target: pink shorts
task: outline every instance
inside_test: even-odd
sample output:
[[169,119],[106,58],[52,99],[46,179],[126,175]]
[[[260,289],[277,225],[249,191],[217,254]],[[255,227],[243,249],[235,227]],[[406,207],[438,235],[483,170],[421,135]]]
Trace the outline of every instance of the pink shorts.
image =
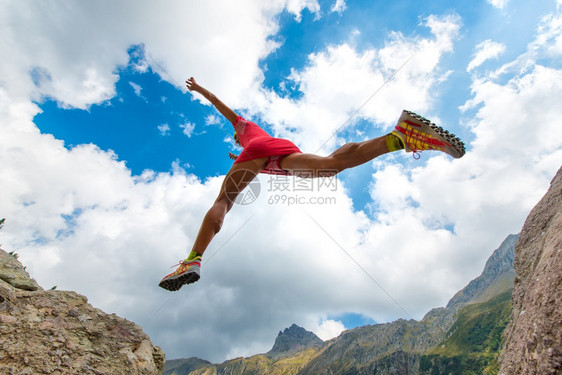
[[288,175],[290,173],[280,167],[280,162],[284,156],[295,153],[301,153],[301,151],[295,144],[290,141],[285,139],[272,137],[264,131],[257,125],[240,117],[233,124],[237,132],[241,144],[244,148],[235,162],[236,163],[252,160],[259,158],[268,157],[266,166],[262,173]]
[[282,169],[280,164],[282,159],[287,155],[280,156],[282,155],[276,155],[268,158],[265,168],[260,172],[263,173],[277,175],[288,175],[292,174],[289,171]]

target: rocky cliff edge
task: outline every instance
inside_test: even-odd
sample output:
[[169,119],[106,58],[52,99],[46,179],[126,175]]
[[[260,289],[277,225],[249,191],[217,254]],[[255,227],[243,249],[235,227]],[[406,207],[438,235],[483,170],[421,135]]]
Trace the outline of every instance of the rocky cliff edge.
[[549,191],[533,209],[525,222],[515,249],[515,259],[514,264],[517,275],[512,296],[513,309],[511,321],[506,331],[506,343],[500,358],[501,367],[500,374],[562,374],[562,316],[560,306],[562,298],[562,168],[560,168],[551,183]]
[[0,374],[7,374],[142,374],[162,374],[166,356],[159,347],[155,347],[139,326],[113,314],[107,314],[89,304],[86,297],[70,291],[44,290],[31,278],[14,254],[9,254],[0,248]]

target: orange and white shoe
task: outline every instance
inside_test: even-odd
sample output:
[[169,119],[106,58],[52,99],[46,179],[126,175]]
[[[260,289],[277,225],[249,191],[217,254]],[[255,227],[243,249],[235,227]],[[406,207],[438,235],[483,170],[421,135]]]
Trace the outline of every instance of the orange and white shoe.
[[166,276],[160,281],[159,286],[167,290],[172,291],[176,291],[180,289],[183,285],[193,283],[199,280],[200,278],[201,257],[199,256],[192,259],[188,259],[180,261],[177,269],[172,273]]
[[461,158],[465,153],[465,147],[463,142],[453,134],[429,121],[429,120],[411,111],[403,110],[401,115],[395,128],[391,133],[401,139],[406,152],[413,152],[414,158],[419,159],[419,152],[427,150],[432,150],[441,151],[450,155],[455,158]]

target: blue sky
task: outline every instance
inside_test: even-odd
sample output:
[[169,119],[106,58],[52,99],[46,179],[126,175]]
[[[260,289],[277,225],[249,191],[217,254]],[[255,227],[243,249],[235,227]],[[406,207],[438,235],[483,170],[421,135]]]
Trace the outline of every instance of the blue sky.
[[[77,144],[92,143],[105,150],[113,150],[119,159],[125,161],[133,175],[139,175],[147,169],[159,172],[167,172],[178,166],[202,179],[227,173],[231,163],[226,157],[229,150],[236,151],[229,139],[231,128],[228,122],[213,109],[192,101],[183,84],[187,76],[174,78],[155,60],[147,53],[143,44],[131,46],[128,51],[129,59],[126,65],[115,67],[119,78],[115,85],[116,95],[110,99],[85,109],[61,108],[55,98],[44,98],[38,103],[43,111],[34,120],[40,130],[66,142],[66,147],[71,148]],[[498,29],[496,20],[485,15],[489,3],[468,1],[455,4],[453,9],[446,0],[429,4],[400,2],[390,4],[355,2],[346,2],[345,12],[329,12],[333,4],[320,3],[322,18],[304,8],[300,21],[296,22],[294,15],[284,10],[278,17],[279,32],[270,38],[278,43],[280,47],[258,62],[264,75],[262,86],[282,96],[298,99],[302,94],[298,86],[282,85],[294,69],[299,70],[306,66],[308,54],[324,50],[327,46],[347,42],[354,30],[360,30],[360,37],[353,37],[354,46],[358,51],[383,45],[396,22],[400,24],[399,31],[405,35],[427,35],[427,30],[420,23],[424,17],[434,12],[459,14],[467,33],[484,35],[500,42],[508,42],[516,48],[510,49],[514,55],[526,48],[522,41],[532,36],[532,21],[554,5],[545,2],[538,6],[523,2],[503,15],[508,20]],[[439,115],[469,144],[472,135],[455,124],[458,120],[458,109],[469,97],[470,74],[464,71],[455,70],[441,86],[437,101],[441,101]],[[345,172],[342,176],[350,181],[350,192],[356,209],[361,210],[370,202],[368,186],[369,165]],[[355,132],[360,131],[367,136],[374,137],[381,133],[371,122],[359,119],[356,125],[341,132],[351,141],[359,140]],[[443,69],[453,69],[459,62],[469,60],[472,50],[465,46],[444,57]],[[147,71],[138,71],[139,63],[149,63]],[[208,125],[207,116],[214,116],[218,124]],[[508,35],[521,34],[516,41]],[[265,121],[261,125],[273,132]],[[163,78],[154,70],[162,70]],[[372,88],[374,93],[381,86]],[[357,108],[363,103],[358,101]]]
[[[139,72],[136,68],[139,59],[149,59],[144,52],[143,45],[131,47],[129,51],[130,59],[127,66],[118,68],[119,79],[116,84],[117,95],[110,100],[93,106],[88,109],[63,109],[53,100],[48,100],[40,104],[42,111],[36,118],[36,123],[42,132],[54,134],[57,138],[65,141],[65,145],[70,148],[78,144],[93,143],[105,150],[114,150],[120,160],[126,161],[133,175],[140,175],[146,169],[161,172],[171,171],[173,163],[203,178],[223,174],[227,171],[230,165],[227,157],[228,148],[223,143],[223,139],[230,134],[229,124],[214,111],[191,101],[189,96],[176,87],[163,80],[150,68],[144,72]],[[214,115],[220,122],[216,126],[205,125],[205,118]],[[209,152],[211,146],[217,152]]]
[[[68,2],[64,8],[56,2],[2,1],[0,54],[11,57],[0,64],[0,160],[2,164],[0,216],[7,219],[0,238],[4,249],[16,252],[42,286],[78,291],[106,312],[115,312],[141,325],[170,358],[195,356],[214,361],[269,351],[277,332],[295,323],[327,339],[358,325],[408,318],[421,319],[430,308],[444,306],[452,295],[480,273],[487,258],[508,234],[518,232],[528,212],[546,190],[562,159],[562,135],[555,125],[561,115],[562,56],[561,4],[559,0],[527,1],[520,0],[396,2],[342,1],[256,1],[167,2],[166,7],[149,0],[141,2],[117,1]],[[344,143],[360,141],[390,132],[403,108],[414,110],[459,135],[466,142],[467,154],[458,160],[426,151],[418,161],[405,152],[388,155],[341,174],[335,191],[313,184],[311,191],[274,191],[268,176],[259,175],[260,195],[254,203],[235,206],[208,251],[201,281],[171,296],[156,285],[178,259],[185,257],[231,163],[227,152],[237,150],[231,140],[231,126],[201,97],[187,92],[183,82],[192,75],[237,112],[265,127],[272,134],[293,140],[304,151],[326,155]],[[184,328],[189,321],[199,321],[199,328]],[[281,197],[286,202],[300,198],[300,204],[279,204]]]

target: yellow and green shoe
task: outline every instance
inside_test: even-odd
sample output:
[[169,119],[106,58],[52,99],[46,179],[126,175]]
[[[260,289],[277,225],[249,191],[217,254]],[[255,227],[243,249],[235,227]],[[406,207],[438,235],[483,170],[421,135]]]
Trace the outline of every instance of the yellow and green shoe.
[[413,152],[414,158],[419,158],[420,151],[432,150],[441,151],[450,155],[455,158],[461,158],[465,153],[465,147],[463,142],[453,134],[429,121],[429,120],[411,111],[403,110],[395,129],[390,133],[400,139],[404,147],[406,152]]

